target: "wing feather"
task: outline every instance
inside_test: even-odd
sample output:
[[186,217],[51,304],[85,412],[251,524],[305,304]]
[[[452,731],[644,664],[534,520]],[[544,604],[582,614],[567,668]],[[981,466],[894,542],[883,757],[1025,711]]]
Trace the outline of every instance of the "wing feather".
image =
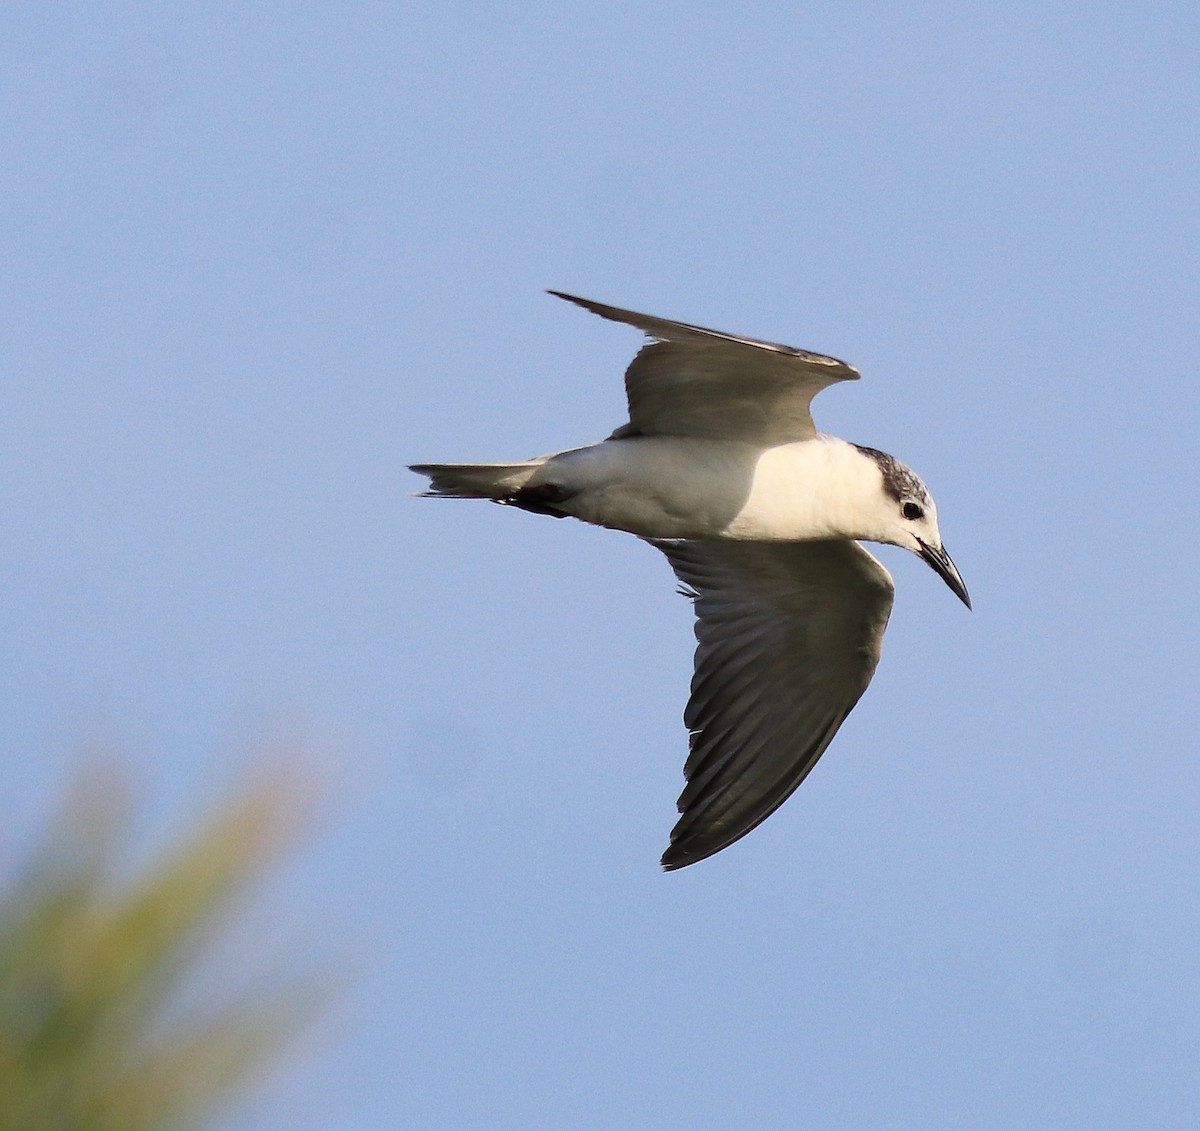
[[695,606],[697,647],[692,692],[684,717],[691,734],[685,786],[679,800],[680,817],[662,862],[665,869],[678,869],[722,850],[765,820],[803,781],[869,683],[876,667],[894,593],[890,575],[867,550],[851,540],[793,543],[714,541],[657,542]]
[[550,292],[605,318],[638,327],[655,341],[643,347],[627,369],[625,380],[630,419],[613,436],[670,435],[747,441],[771,445],[810,438],[817,433],[811,417],[811,399],[821,390],[838,381],[859,379],[858,371],[839,359],[785,345],[741,336],[622,309],[556,291]]

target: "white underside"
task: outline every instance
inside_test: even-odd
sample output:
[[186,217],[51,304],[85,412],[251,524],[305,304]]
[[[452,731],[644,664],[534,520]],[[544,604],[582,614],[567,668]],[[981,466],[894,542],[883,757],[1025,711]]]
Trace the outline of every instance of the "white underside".
[[570,495],[560,509],[584,521],[650,538],[716,538],[793,541],[832,538],[876,538],[880,477],[877,465],[851,445],[835,437],[819,435],[813,439],[766,448],[739,442],[673,437],[643,437],[609,441],[551,456],[530,479],[530,486],[553,482]]

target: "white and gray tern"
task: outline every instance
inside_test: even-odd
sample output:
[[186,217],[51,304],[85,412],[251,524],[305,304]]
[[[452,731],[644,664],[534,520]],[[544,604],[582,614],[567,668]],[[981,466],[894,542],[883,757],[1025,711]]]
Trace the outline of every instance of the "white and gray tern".
[[968,593],[940,538],[935,504],[921,479],[891,455],[817,432],[809,408],[814,395],[835,382],[859,379],[858,370],[832,357],[658,318],[551,291],[603,317],[637,327],[649,337],[625,374],[630,420],[600,443],[514,463],[413,465],[412,470],[430,478],[429,496],[485,499],[556,517],[570,517],[637,535],[664,553],[695,608],[698,646],[685,723],[691,733],[679,818],[661,862],[667,870],[688,866],[727,847],[766,819],[804,780],[868,685],[877,664],[895,590],[891,576],[858,540],[895,544],[925,559],[969,609]]

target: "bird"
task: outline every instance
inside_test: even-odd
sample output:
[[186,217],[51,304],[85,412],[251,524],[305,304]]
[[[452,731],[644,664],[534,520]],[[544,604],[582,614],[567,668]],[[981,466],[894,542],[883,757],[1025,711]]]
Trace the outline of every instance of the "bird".
[[894,579],[861,542],[897,545],[921,557],[969,609],[972,603],[961,575],[943,546],[934,499],[918,475],[890,454],[817,431],[809,407],[814,396],[830,385],[860,378],[859,371],[836,357],[657,317],[552,290],[548,293],[647,336],[624,375],[629,419],[602,441],[518,462],[409,465],[429,481],[424,497],[484,499],[540,515],[567,517],[636,535],[664,554],[696,613],[694,671],[683,719],[690,737],[678,815],[660,866],[671,872],[715,855],[759,826],[802,784],[872,680],[893,603]]

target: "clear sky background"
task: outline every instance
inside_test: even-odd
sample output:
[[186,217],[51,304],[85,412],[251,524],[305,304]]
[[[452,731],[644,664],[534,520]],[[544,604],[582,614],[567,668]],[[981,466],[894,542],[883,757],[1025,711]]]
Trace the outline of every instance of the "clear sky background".
[[[20,851],[87,749],[119,749],[144,798],[147,845],[218,798],[266,748],[302,749],[326,796],[319,825],[268,899],[271,936],[351,973],[350,988],[298,1067],[230,1117],[229,1129],[490,1128],[1186,1128],[1200,1109],[1200,792],[1196,574],[1200,16],[1190,3],[575,4],[198,3],[11,2],[0,12],[0,593],[3,856]],[[412,500],[408,461],[518,458],[599,438],[624,419],[620,376],[640,337],[540,293],[546,287],[832,353],[865,375],[818,398],[818,426],[905,459],[931,484],[947,543],[976,601],[970,614],[922,562],[883,548],[898,585],[896,608],[875,682],[807,783],[769,822],[727,852],[675,875],[658,871],[681,782],[692,620],[663,558],[630,537],[489,506]]]

